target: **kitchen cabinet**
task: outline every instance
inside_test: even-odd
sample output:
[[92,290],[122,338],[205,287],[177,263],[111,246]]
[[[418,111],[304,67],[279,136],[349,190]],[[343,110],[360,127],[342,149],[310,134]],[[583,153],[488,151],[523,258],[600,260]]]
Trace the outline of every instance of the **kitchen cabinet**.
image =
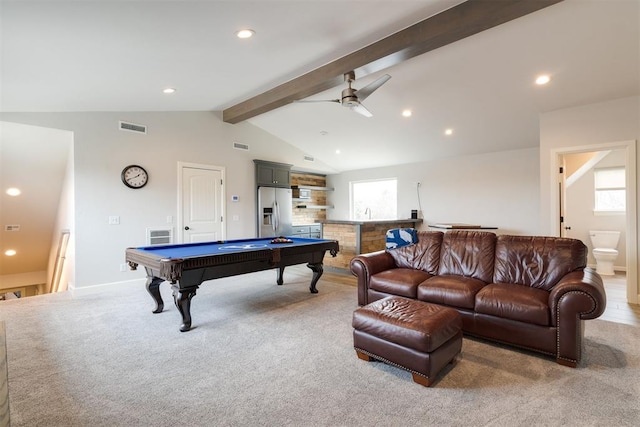
[[300,225],[292,227],[292,236],[296,237],[307,238],[322,238],[322,224],[312,224],[310,225]]
[[256,182],[258,186],[267,186],[289,188],[291,183],[291,164],[287,164],[258,160],[254,160],[256,167]]

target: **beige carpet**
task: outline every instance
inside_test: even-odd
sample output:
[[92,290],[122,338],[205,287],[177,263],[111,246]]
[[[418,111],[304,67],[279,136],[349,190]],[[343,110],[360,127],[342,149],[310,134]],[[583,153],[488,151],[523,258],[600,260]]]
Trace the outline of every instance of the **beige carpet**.
[[10,425],[9,408],[8,382],[7,361],[6,352],[5,329],[4,322],[0,321],[0,427],[6,427]]
[[13,426],[412,426],[421,425],[464,426],[637,426],[640,419],[640,328],[598,320],[586,322],[585,362],[576,370],[557,365],[554,360],[465,337],[460,361],[429,389],[413,383],[410,374],[391,366],[358,360],[352,347],[351,315],[356,306],[356,288],[320,280],[317,295],[307,292],[311,272],[304,267],[285,270],[285,286],[276,286],[274,270],[204,283],[192,301],[193,331],[179,333],[180,317],[172,303],[167,284],[162,286],[166,309],[162,314],[152,314],[153,303],[142,285],[74,299],[65,294],[42,296],[0,303],[0,320],[6,321],[11,419]]

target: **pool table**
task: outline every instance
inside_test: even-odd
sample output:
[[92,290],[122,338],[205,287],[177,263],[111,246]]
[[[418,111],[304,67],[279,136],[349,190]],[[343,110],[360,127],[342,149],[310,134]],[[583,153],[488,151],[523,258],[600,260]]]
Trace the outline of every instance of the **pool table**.
[[185,332],[191,329],[190,301],[203,281],[271,269],[278,269],[277,285],[282,285],[284,268],[291,265],[306,263],[313,273],[310,285],[310,293],[317,293],[316,285],[323,272],[323,258],[327,250],[335,257],[339,249],[338,242],[334,240],[288,237],[279,239],[269,238],[246,239],[183,244],[159,245],[126,249],[126,261],[134,271],[140,265],[145,268],[147,276],[146,288],[156,303],[155,313],[162,312],[164,305],[159,289],[161,283],[167,280],[171,283],[175,305],[182,316],[180,331]]

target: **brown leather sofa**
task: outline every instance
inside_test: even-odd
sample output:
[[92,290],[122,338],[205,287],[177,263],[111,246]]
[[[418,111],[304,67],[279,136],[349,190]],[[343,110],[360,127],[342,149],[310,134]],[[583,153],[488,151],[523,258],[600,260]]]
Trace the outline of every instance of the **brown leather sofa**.
[[418,231],[418,242],[409,246],[357,256],[351,260],[350,269],[357,279],[359,305],[364,305],[387,296],[396,295],[454,308],[462,315],[463,333],[554,356],[559,364],[576,367],[581,359],[584,320],[597,318],[605,311],[606,297],[601,277],[592,268],[586,268],[587,248],[580,240],[554,237],[502,235],[486,232],[456,230],[445,233],[437,231]]

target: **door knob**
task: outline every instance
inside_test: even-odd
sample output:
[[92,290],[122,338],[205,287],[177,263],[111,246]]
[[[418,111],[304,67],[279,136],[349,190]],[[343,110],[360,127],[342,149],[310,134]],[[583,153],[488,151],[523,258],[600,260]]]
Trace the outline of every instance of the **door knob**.
[[565,228],[564,226],[565,230],[571,230],[571,227],[570,226],[566,226]]
[[188,230],[191,228],[189,226],[185,226],[184,229],[184,230]]

